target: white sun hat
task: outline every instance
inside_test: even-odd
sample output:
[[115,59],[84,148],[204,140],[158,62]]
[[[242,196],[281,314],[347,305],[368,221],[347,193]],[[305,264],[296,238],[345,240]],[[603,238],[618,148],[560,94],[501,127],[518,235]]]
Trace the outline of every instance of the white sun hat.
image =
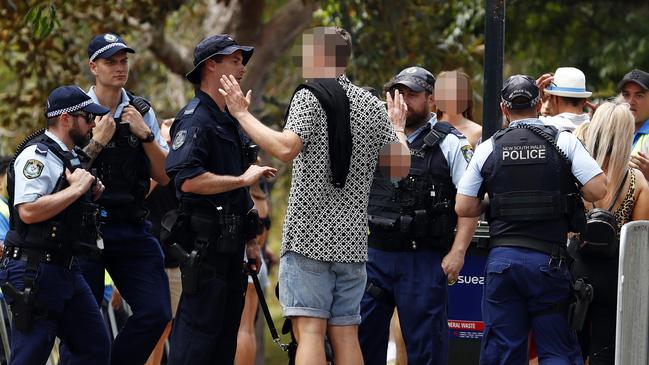
[[586,90],[585,85],[585,74],[580,70],[573,67],[561,67],[556,70],[553,81],[544,91],[545,93],[562,97],[583,98],[587,98],[591,96],[592,92]]

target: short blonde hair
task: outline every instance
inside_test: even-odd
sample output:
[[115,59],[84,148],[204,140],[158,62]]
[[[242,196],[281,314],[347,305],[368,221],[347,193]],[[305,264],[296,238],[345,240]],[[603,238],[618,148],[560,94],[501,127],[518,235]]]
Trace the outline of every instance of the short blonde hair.
[[605,102],[597,108],[590,123],[586,136],[586,147],[591,155],[605,171],[608,179],[606,202],[610,204],[627,171],[632,148],[632,140],[635,128],[634,119],[627,103],[617,103]]

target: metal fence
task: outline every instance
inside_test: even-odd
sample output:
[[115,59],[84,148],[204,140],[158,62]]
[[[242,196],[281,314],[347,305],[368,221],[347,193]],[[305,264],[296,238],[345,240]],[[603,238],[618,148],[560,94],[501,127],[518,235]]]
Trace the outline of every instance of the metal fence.
[[615,365],[644,365],[649,364],[649,221],[636,221],[624,225],[621,232],[620,253],[618,281],[618,293],[616,331],[616,344]]

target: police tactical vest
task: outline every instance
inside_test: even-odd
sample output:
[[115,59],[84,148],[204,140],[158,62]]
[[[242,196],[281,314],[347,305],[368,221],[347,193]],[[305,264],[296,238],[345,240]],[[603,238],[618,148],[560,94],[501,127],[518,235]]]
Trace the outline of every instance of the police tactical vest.
[[439,146],[443,139],[450,133],[461,135],[446,122],[437,122],[429,132],[425,131],[409,145],[411,156],[411,167],[407,177],[395,183],[376,168],[368,203],[369,246],[398,251],[409,249],[447,249],[452,242],[453,234],[457,221],[457,217],[454,211],[454,202],[456,190],[452,180],[449,165]]
[[94,245],[98,235],[98,206],[93,203],[90,191],[83,195],[59,214],[45,221],[33,224],[27,224],[22,221],[18,213],[18,209],[13,206],[15,187],[15,176],[14,163],[17,156],[26,148],[33,145],[37,145],[37,153],[44,156],[48,153],[52,153],[64,163],[64,170],[50,195],[69,187],[65,174],[65,167],[72,172],[81,166],[80,160],[69,151],[64,151],[57,142],[44,134],[44,130],[40,130],[29,137],[21,144],[9,166],[7,174],[10,210],[10,230],[7,235],[5,245],[12,246],[72,251],[80,245]]
[[487,215],[492,238],[503,237],[526,237],[545,242],[560,244],[565,243],[567,233],[570,229],[570,221],[573,208],[573,198],[577,191],[567,158],[559,154],[554,145],[559,133],[555,127],[540,125],[532,125],[535,129],[544,132],[550,141],[528,129],[530,127],[523,124],[497,132],[493,137],[493,169],[489,175],[485,177],[485,185],[490,201],[490,208]]
[[[143,210],[143,202],[149,190],[150,182],[150,162],[144,151],[141,141],[131,132],[128,123],[122,123],[121,118],[115,118],[116,129],[112,138],[99,154],[92,166],[97,170],[98,176],[106,188],[99,201],[100,205],[108,209],[133,210]],[[128,93],[131,104],[144,116],[149,111],[150,107],[144,99]]]

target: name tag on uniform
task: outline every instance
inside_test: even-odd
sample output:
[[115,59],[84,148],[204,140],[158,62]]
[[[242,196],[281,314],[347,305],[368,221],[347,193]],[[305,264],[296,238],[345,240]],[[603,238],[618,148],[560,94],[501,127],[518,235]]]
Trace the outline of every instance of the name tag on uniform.
[[526,145],[506,144],[502,146],[501,155],[502,165],[525,164],[532,164],[547,163],[547,146],[544,144],[532,144]]
[[102,235],[101,237],[100,235],[97,239],[96,243],[98,248],[101,250],[105,249],[104,248],[104,243]]

